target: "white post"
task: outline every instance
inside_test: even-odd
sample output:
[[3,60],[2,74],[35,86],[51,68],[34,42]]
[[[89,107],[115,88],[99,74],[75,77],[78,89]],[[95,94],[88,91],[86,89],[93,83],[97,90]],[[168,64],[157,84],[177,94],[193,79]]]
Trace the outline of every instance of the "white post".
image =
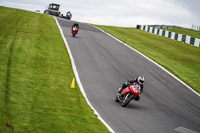
[[178,34],[178,39],[176,40],[181,41],[182,41],[182,34]]
[[195,37],[195,41],[194,46],[199,47],[200,45],[200,39],[196,38]]
[[148,26],[146,24],[145,31],[148,31]]
[[157,34],[158,29],[156,28],[155,27],[154,34]]
[[175,33],[173,32],[171,32],[171,39],[175,40]]
[[162,36],[163,30],[161,29],[160,28],[159,35]]
[[153,27],[150,27],[150,28],[149,32],[152,33],[153,29]]
[[185,42],[189,44],[190,44],[190,42],[191,36],[186,35],[186,41]]
[[165,37],[168,37],[169,31],[165,31]]
[[142,25],[141,25],[141,29],[142,31],[144,26]]

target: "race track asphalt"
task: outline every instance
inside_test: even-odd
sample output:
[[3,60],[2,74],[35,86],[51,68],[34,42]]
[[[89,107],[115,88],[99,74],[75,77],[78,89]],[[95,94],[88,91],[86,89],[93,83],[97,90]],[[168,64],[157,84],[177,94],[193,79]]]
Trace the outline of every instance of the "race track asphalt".
[[[72,37],[71,32],[71,27],[74,21],[58,18],[57,19],[64,33],[64,35],[69,45],[71,51],[74,58],[78,73],[88,99],[101,116],[110,126],[116,133],[177,133],[179,132],[184,133],[189,132],[193,133],[200,132],[200,97],[175,79],[166,72],[136,52],[94,27],[84,23],[79,23],[80,31],[76,37]],[[115,102],[114,100],[118,89],[125,81],[133,79],[142,74],[145,78],[145,83],[144,92],[142,93],[140,101],[133,101],[125,108],[120,106],[120,104]]]

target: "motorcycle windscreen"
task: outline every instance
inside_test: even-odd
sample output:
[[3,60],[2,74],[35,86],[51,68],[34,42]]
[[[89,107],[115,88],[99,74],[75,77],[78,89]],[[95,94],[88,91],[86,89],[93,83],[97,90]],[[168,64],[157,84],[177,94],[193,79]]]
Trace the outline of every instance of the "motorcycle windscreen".
[[141,89],[139,84],[135,83],[134,84],[130,86],[131,92],[134,94],[139,95],[140,93],[140,89]]

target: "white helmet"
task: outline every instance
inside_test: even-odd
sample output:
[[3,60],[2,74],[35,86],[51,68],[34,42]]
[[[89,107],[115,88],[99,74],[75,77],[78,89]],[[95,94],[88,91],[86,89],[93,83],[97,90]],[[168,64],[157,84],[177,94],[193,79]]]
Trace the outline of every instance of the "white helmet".
[[138,78],[138,82],[139,84],[143,84],[145,80],[144,77],[145,76],[139,76]]

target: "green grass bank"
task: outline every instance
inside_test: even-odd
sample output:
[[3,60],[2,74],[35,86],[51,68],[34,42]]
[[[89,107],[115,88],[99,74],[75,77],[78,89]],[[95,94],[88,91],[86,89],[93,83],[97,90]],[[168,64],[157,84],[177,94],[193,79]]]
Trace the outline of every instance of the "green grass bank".
[[173,32],[180,34],[187,35],[197,38],[199,38],[200,40],[200,31],[190,30],[192,29],[178,28],[168,28],[170,29],[165,29],[165,30]]
[[128,28],[114,27],[106,26],[94,25],[111,34],[132,47],[136,49],[142,53],[158,63],[190,86],[200,94],[200,48],[186,44],[167,38],[155,35],[138,29],[132,28]]
[[92,132],[90,133],[99,132],[108,132],[107,128],[97,119],[92,110],[88,105],[85,100],[77,85],[75,89],[70,88],[71,81],[74,76],[71,65],[70,59],[56,23],[52,16],[14,9],[2,7],[0,6],[0,66],[0,132],[3,133],[9,132],[18,133],[64,133],[73,132],[77,133]]

